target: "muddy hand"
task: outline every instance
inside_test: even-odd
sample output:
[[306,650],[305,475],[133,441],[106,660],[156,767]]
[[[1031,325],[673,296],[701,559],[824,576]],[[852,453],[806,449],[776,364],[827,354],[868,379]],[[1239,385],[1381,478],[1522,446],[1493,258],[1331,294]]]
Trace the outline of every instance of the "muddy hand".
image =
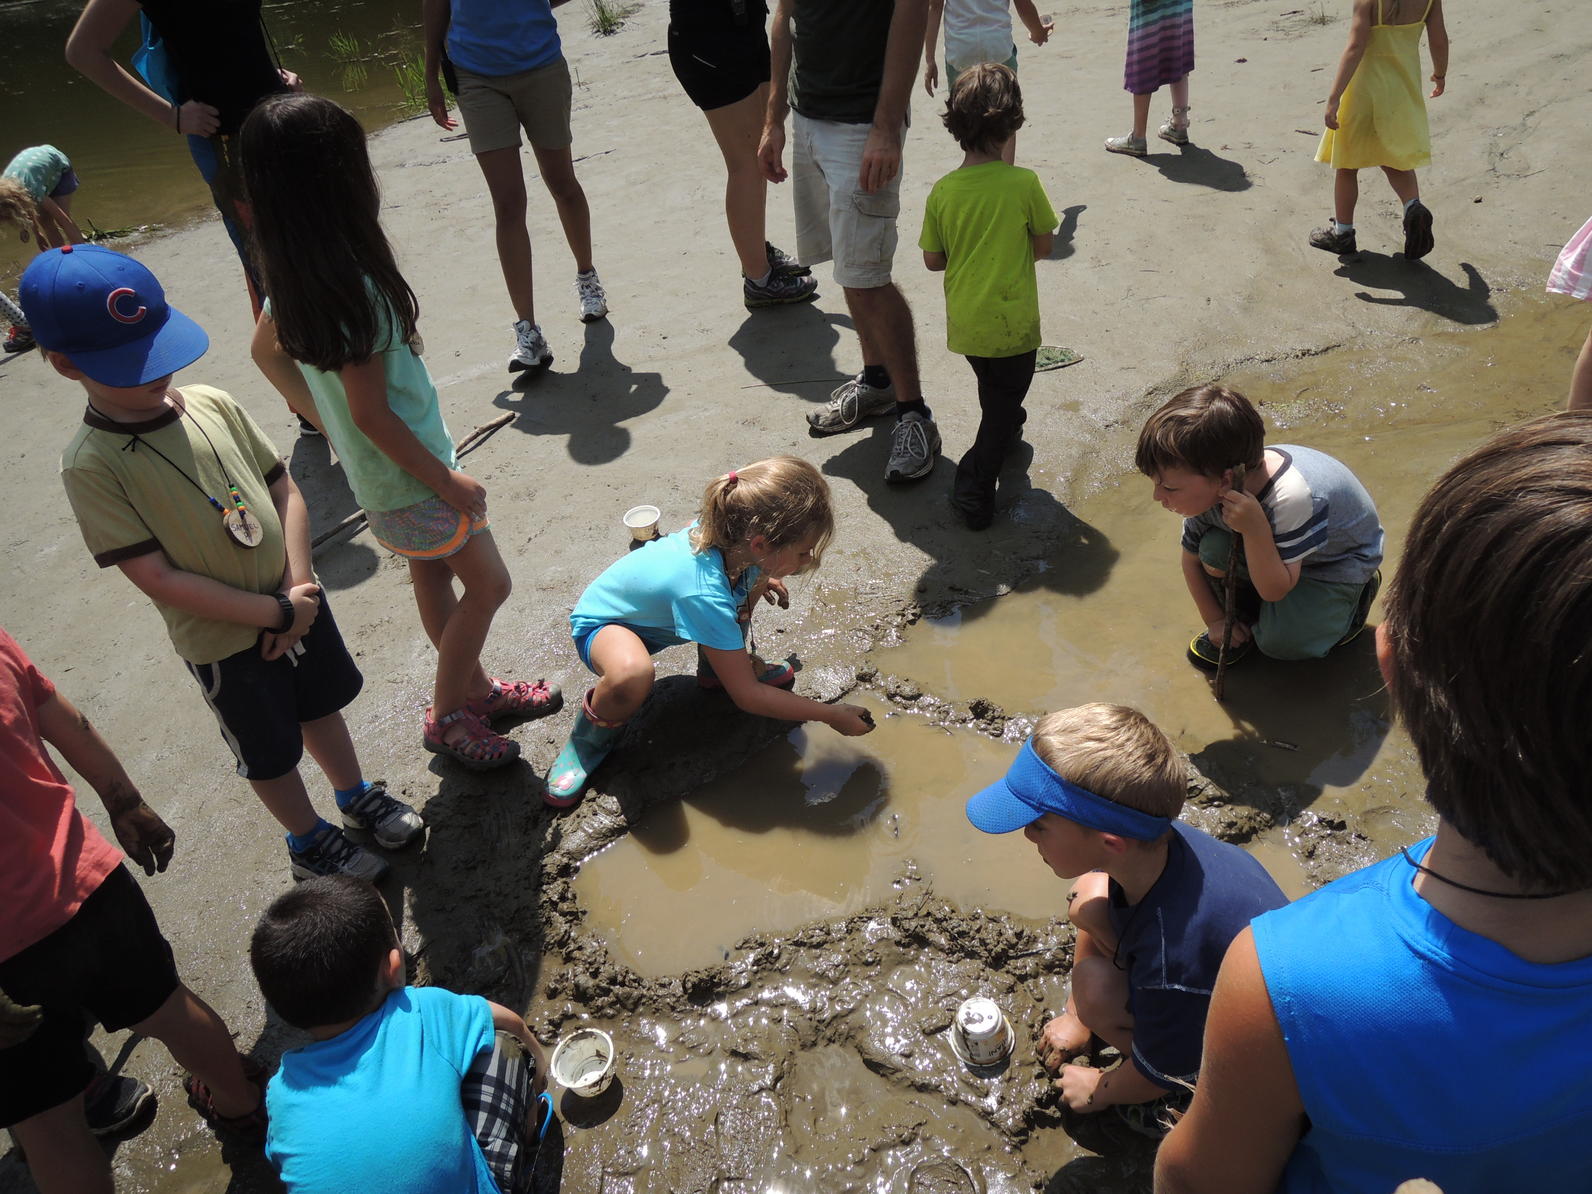
[[1089,1114],[1104,1110],[1105,1104],[1098,1102],[1095,1095],[1104,1072],[1091,1066],[1069,1065],[1063,1069],[1059,1078],[1053,1083],[1059,1090],[1064,1101],[1071,1110],[1078,1113]]
[[860,736],[872,732],[875,727],[870,712],[861,706],[846,704],[836,704],[833,708],[830,724],[836,731],[846,736]]
[[142,867],[147,875],[164,872],[173,854],[175,834],[158,814],[140,798],[136,803],[112,815],[111,824],[115,837],[128,857]]
[[781,609],[788,609],[790,605],[790,599],[788,589],[782,580],[775,578],[771,578],[766,581],[763,599],[772,604],[776,604]]

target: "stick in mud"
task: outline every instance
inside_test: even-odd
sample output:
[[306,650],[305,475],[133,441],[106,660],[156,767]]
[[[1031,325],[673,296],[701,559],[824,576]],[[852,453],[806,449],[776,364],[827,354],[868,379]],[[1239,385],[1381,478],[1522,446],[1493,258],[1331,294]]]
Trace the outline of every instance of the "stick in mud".
[[[1236,613],[1236,570],[1240,546],[1240,536],[1233,531],[1224,580],[1224,627],[1218,655],[1218,663],[1214,683],[1214,696],[1219,701],[1224,699],[1225,670]],[[1232,488],[1241,491],[1245,483],[1246,465],[1238,464],[1234,466]]]
[[[475,429],[456,445],[456,457],[462,457],[477,447],[498,430],[514,420],[516,416],[513,412],[503,415]],[[358,509],[312,539],[312,552],[349,529],[362,525],[368,519],[365,509]]]

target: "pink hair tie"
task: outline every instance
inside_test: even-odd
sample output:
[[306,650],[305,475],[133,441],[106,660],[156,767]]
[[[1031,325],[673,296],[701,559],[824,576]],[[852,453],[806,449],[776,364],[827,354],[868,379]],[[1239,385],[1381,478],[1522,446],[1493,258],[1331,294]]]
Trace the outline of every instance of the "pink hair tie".
[[732,484],[736,483],[738,479],[738,474],[736,470],[731,470],[728,475],[728,482]]

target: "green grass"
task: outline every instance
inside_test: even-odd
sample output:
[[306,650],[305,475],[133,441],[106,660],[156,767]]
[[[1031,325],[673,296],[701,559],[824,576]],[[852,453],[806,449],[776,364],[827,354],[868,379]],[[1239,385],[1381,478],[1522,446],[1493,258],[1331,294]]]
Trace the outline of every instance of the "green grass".
[[410,51],[393,68],[401,93],[400,110],[407,115],[413,115],[427,110],[426,85],[423,56]]
[[623,0],[587,0],[588,19],[591,30],[599,36],[608,36],[618,31],[622,26],[627,18],[638,10],[640,4],[627,2]]
[[334,60],[344,63],[354,63],[364,56],[363,48],[358,38],[338,30],[330,36],[327,43],[329,53]]

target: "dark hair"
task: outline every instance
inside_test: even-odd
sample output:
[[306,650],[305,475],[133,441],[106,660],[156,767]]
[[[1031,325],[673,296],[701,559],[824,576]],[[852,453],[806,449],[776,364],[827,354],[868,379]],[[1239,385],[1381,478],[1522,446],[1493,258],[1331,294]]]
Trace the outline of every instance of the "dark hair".
[[1428,800],[1456,831],[1519,883],[1554,891],[1592,889],[1592,737],[1586,722],[1592,703],[1592,411],[1549,415],[1503,431],[1456,463],[1430,490],[1417,511],[1387,598],[1384,634],[1391,652],[1390,685],[1393,705],[1416,747],[1428,785]]
[[349,112],[324,97],[289,93],[266,98],[251,111],[240,131],[242,171],[253,214],[250,252],[270,300],[279,344],[296,361],[329,371],[366,360],[382,347],[385,307],[401,341],[414,338],[418,316],[418,300],[399,270],[379,220],[380,194],[361,125]]
[[1265,429],[1259,413],[1243,394],[1223,386],[1211,384],[1186,389],[1169,400],[1149,417],[1140,432],[1135,455],[1135,465],[1141,473],[1153,479],[1169,467],[1186,468],[1214,478],[1235,465],[1257,467],[1261,462],[1264,449]]
[[781,456],[754,463],[712,480],[705,489],[699,513],[699,524],[692,536],[693,550],[700,552],[715,546],[726,552],[761,533],[775,550],[790,546],[811,535],[816,535],[809,570],[817,569],[834,527],[830,490],[826,481],[813,464],[795,457]]
[[996,153],[1025,123],[1021,90],[1014,72],[1004,64],[984,63],[965,70],[951,83],[942,120],[948,131],[967,152]]
[[305,1030],[343,1023],[368,1013],[379,993],[378,982],[383,961],[399,943],[385,904],[371,883],[341,875],[310,878],[274,900],[255,927],[250,946],[250,962],[265,1001],[289,1024]]

